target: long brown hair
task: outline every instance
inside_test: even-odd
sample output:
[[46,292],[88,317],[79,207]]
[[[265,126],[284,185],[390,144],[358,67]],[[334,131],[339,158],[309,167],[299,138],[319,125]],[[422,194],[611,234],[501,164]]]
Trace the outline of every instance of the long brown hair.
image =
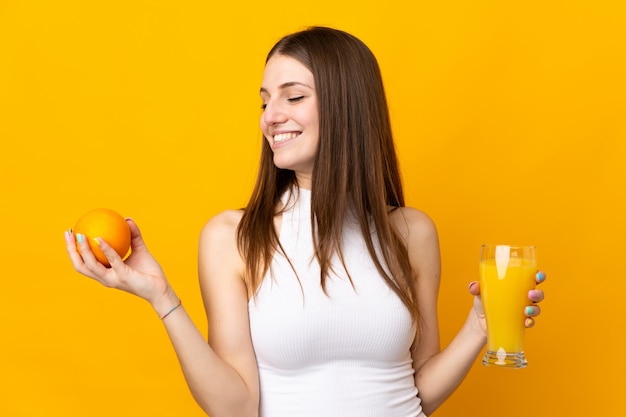
[[[380,274],[407,307],[415,320],[419,317],[413,272],[410,265],[406,244],[390,221],[390,210],[405,206],[386,99],[379,67],[376,58],[362,41],[343,31],[322,27],[312,27],[283,38],[269,51],[266,62],[275,54],[286,55],[299,61],[311,71],[314,77],[319,109],[319,146],[312,174],[311,215],[315,253],[321,268],[321,284],[324,289],[327,275],[331,269],[331,258],[336,253],[343,262],[341,239],[345,212],[351,211],[356,214],[369,252]],[[267,141],[263,141],[260,166],[256,184],[238,229],[238,244],[246,264],[246,284],[253,293],[270,266],[273,257],[280,244],[273,222],[281,195],[287,190],[297,185],[294,172],[278,168],[274,165],[272,152]],[[371,237],[375,231],[382,251],[380,257],[376,252],[376,244]]]

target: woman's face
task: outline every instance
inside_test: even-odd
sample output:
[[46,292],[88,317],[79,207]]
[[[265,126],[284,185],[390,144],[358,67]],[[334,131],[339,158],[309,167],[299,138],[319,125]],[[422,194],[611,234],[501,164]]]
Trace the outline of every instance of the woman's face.
[[311,176],[319,142],[319,122],[318,107],[313,74],[302,64],[297,60],[285,55],[275,54],[270,58],[265,67],[260,93],[263,104],[263,112],[260,122],[261,129],[274,154],[273,161],[278,168],[293,170],[296,174],[299,186],[310,189],[311,183]]

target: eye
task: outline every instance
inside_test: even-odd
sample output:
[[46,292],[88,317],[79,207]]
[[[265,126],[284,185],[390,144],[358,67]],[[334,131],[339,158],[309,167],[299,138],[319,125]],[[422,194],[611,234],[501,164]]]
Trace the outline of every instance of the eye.
[[303,97],[305,96],[296,96],[298,97],[293,97],[288,99],[288,102],[293,103],[295,103],[300,101],[305,98]]
[[261,110],[265,111],[264,110],[266,109],[267,105],[268,104],[264,103],[260,106]]

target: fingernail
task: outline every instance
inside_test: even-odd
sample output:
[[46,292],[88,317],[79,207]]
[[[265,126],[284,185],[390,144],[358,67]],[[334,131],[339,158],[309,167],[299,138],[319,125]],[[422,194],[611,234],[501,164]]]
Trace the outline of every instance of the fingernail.
[[525,309],[525,311],[526,315],[530,315],[534,313],[534,308],[530,306],[527,306]]
[[534,324],[535,322],[533,318],[527,318],[525,321],[525,327],[529,328],[534,326]]
[[79,244],[83,242],[84,236],[84,235],[79,233],[79,234],[76,235],[76,239]]
[[528,294],[528,297],[531,299],[535,299],[538,295],[538,291],[534,290],[530,290]]
[[470,289],[471,291],[472,286],[477,283],[477,281],[473,281],[469,283],[468,289]]
[[545,280],[546,278],[546,274],[542,271],[541,271],[537,273],[536,280],[539,282],[541,282]]
[[95,238],[91,239],[97,244],[95,245],[100,246],[101,242],[100,238]]
[[71,240],[71,228],[69,231],[65,231],[64,234],[65,239],[66,243],[69,243]]

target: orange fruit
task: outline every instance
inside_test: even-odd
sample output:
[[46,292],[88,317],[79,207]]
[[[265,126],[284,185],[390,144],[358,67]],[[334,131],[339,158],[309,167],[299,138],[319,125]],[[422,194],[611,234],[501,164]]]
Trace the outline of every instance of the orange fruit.
[[73,230],[75,234],[80,234],[84,235],[97,260],[106,266],[110,266],[109,262],[104,254],[100,249],[94,238],[100,238],[107,242],[118,254],[122,258],[129,254],[130,249],[131,235],[130,229],[125,219],[119,214],[111,209],[103,208],[98,208],[85,213],[77,222]]

